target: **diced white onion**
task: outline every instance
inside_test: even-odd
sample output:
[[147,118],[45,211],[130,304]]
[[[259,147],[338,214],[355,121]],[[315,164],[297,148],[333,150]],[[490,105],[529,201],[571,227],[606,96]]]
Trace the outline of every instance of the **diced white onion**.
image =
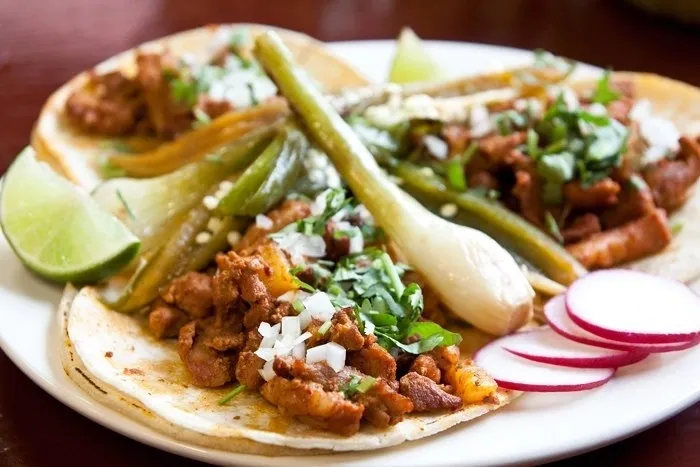
[[322,236],[314,235],[308,236],[298,232],[289,232],[284,235],[278,236],[274,238],[275,242],[283,249],[289,253],[294,258],[312,257],[319,258],[325,256],[326,250],[325,243]]
[[448,157],[449,153],[449,147],[445,141],[438,137],[434,135],[425,135],[423,138],[423,143],[430,154],[437,159],[444,160]]
[[258,328],[259,334],[264,337],[267,337],[272,335],[276,337],[279,333],[280,325],[271,326],[268,322],[261,322]]
[[363,251],[364,247],[364,239],[360,231],[357,234],[350,237],[349,252],[351,254],[359,253]]
[[297,359],[304,360],[306,355],[306,345],[302,342],[295,345],[292,350],[292,356]]
[[259,348],[254,352],[255,354],[256,355],[262,359],[267,362],[274,360],[274,359],[277,354],[277,353],[276,349],[270,348]]
[[294,340],[294,345],[297,345],[304,342],[310,338],[312,337],[312,335],[309,331],[305,332],[299,336]]
[[296,297],[296,292],[294,291],[288,291],[278,297],[277,296],[277,301],[280,302],[286,302],[290,303],[294,301]]
[[274,361],[272,360],[267,362],[259,372],[262,377],[265,381],[269,381],[276,376],[276,374],[273,368],[273,365]]
[[327,294],[323,292],[317,292],[303,301],[304,306],[310,313],[311,317],[322,321],[326,321],[332,318],[335,313],[335,309]]
[[269,230],[273,228],[274,224],[272,220],[267,216],[263,214],[258,214],[256,217],[256,226],[262,229]]
[[289,316],[281,318],[281,323],[282,335],[285,337],[290,336],[296,338],[301,335],[301,331],[300,320],[298,316]]
[[268,336],[263,338],[259,346],[260,349],[265,348],[272,348],[275,343],[277,339],[276,335],[272,336]]
[[374,334],[375,326],[373,322],[369,321],[364,321],[364,333],[365,335],[369,335]]
[[306,358],[306,362],[310,364],[321,362],[326,362],[334,371],[339,372],[345,367],[346,349],[338,344],[330,341],[329,343],[311,348],[307,350]]
[[317,216],[321,214],[325,211],[328,192],[327,190],[317,195],[310,207],[311,215]]
[[300,321],[300,325],[302,329],[306,329],[309,325],[311,323],[312,319],[311,315],[308,309],[305,309],[299,313],[298,317]]

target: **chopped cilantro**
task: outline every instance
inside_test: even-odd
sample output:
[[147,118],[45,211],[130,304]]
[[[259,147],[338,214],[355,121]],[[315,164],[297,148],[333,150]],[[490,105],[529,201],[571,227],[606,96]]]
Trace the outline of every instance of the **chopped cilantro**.
[[305,308],[302,301],[299,299],[297,298],[293,300],[292,305],[293,309],[298,313],[301,313]]
[[452,158],[445,164],[445,171],[448,183],[454,189],[460,191],[465,191],[467,188],[467,184],[461,158]]
[[553,215],[548,211],[545,214],[545,221],[547,228],[555,239],[561,243],[565,241],[562,236],[558,225]]
[[194,105],[196,103],[198,95],[196,82],[182,79],[181,78],[171,79],[170,84],[172,96],[175,101],[190,106]]
[[247,82],[246,85],[248,89],[249,94],[251,103],[254,107],[255,106],[259,105],[259,100],[258,100],[255,92],[254,87],[252,82]]
[[461,156],[462,163],[465,167],[471,160],[476,153],[479,147],[478,141],[472,141]]
[[526,147],[527,153],[532,159],[537,159],[540,154],[539,146],[539,136],[533,128],[529,128],[527,132],[527,136]]
[[317,291],[315,288],[309,284],[293,276],[292,281],[301,289],[305,291],[313,293]]
[[567,152],[560,152],[562,153],[548,154],[541,156],[537,163],[537,170],[545,179],[552,182],[563,183],[569,181],[574,177],[575,167],[575,158],[574,154]]
[[123,206],[129,217],[133,220],[137,219],[136,218],[134,213],[130,207],[119,189],[116,190],[116,195]]
[[319,327],[317,332],[319,336],[324,336],[330,328],[332,324],[333,323],[329,320],[324,323]]
[[670,229],[673,236],[677,235],[682,231],[683,227],[683,223],[679,221],[678,221],[671,224]]
[[361,378],[357,375],[353,375],[348,381],[341,385],[340,390],[348,399],[358,393],[364,393],[371,389],[376,382],[376,378],[370,376],[366,376]]
[[620,98],[620,94],[612,88],[610,81],[611,70],[606,70],[598,82],[592,96],[592,101],[598,103],[606,105]]
[[247,388],[244,384],[240,384],[221,399],[218,401],[218,405],[224,405],[226,404],[235,397],[241,393]]
[[212,121],[210,116],[205,112],[201,109],[197,107],[193,107],[193,114],[196,120],[195,125],[198,128],[209,125]]
[[114,165],[107,159],[102,165],[101,163],[100,169],[101,175],[105,178],[115,178],[127,176],[127,172],[123,169]]

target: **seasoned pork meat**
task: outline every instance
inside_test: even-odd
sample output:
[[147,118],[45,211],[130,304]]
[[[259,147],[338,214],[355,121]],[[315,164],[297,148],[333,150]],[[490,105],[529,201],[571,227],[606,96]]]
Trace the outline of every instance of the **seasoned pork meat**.
[[177,337],[180,329],[184,325],[190,320],[186,313],[177,308],[170,305],[160,299],[156,299],[151,305],[151,310],[148,317],[148,323],[151,333],[157,338],[166,338]]
[[608,267],[637,259],[659,252],[671,242],[671,236],[665,212],[661,209],[656,209],[648,215],[619,227],[596,234],[583,241],[566,246],[569,252],[581,262],[587,269],[595,269]]
[[193,318],[201,318],[205,317],[211,313],[213,306],[212,283],[212,277],[207,274],[196,272],[190,272],[173,280],[163,295],[163,299],[168,303],[173,305],[186,312]]
[[395,381],[397,365],[395,360],[388,351],[375,342],[357,351],[348,353],[347,364],[358,369],[361,372],[370,376],[382,378],[390,382]]
[[426,354],[422,354],[417,357],[416,358],[411,366],[409,371],[424,376],[428,378],[436,383],[440,383],[441,379],[441,372],[437,365],[436,361],[430,356]]
[[124,76],[121,72],[115,71],[104,75],[92,74],[84,87],[73,92],[67,99],[65,108],[67,117],[71,123],[78,127],[81,131],[110,136],[120,136],[134,131],[140,120],[145,113],[145,102],[138,84],[134,81]]
[[414,411],[419,412],[424,412],[440,410],[456,410],[462,406],[462,402],[461,398],[445,392],[438,384],[429,378],[414,372],[410,372],[401,378],[400,383],[400,392],[409,398],[413,403]]
[[591,213],[587,213],[575,218],[567,228],[560,230],[565,243],[574,243],[582,240],[594,234],[601,232],[601,225],[597,216]]
[[314,382],[297,379],[287,379],[280,377],[275,377],[261,387],[261,393],[266,400],[277,407],[284,414],[298,417],[307,423],[332,432],[348,436],[358,432],[364,409],[363,405],[346,399],[341,392],[326,392],[322,385]]
[[679,157],[675,160],[666,159],[647,169],[644,174],[644,178],[651,189],[656,205],[670,212],[680,207],[688,198],[690,190],[700,176],[700,145],[697,140],[682,136],[679,142],[681,147]]
[[570,205],[573,209],[587,209],[611,206],[617,203],[618,199],[617,196],[621,189],[620,185],[608,177],[589,186],[584,185],[578,181],[570,182],[564,185],[563,192],[564,198]]
[[177,74],[177,64],[175,58],[166,53],[138,53],[136,57],[137,71],[137,80],[142,90],[148,109],[148,117],[157,136],[168,139],[172,138],[191,129],[193,119],[191,111],[186,103],[178,102],[174,99],[168,74]]

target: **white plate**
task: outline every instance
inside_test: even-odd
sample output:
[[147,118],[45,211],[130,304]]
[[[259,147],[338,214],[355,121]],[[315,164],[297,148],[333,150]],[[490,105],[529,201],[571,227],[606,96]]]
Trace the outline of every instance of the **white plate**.
[[[639,364],[623,370],[608,384],[599,389],[583,393],[563,395],[528,394],[504,409],[431,438],[380,451],[313,457],[313,464],[334,465],[403,465],[408,466],[467,465],[471,466],[542,462],[573,455],[611,443],[647,428],[671,416],[700,399],[700,347],[683,353],[654,356]],[[217,464],[276,465],[308,466],[311,461],[307,458],[270,458],[248,455],[239,455],[201,448],[172,440],[90,400],[65,375],[58,360],[57,325],[54,311],[60,296],[60,289],[35,278],[22,267],[2,237],[0,245],[0,346],[20,369],[45,390],[67,405],[102,425],[142,442],[177,454]],[[531,54],[513,49],[470,44],[433,42],[428,44],[432,54],[454,74],[474,72],[524,63],[531,59]],[[334,44],[333,48],[375,80],[386,76],[393,45],[388,40]]]

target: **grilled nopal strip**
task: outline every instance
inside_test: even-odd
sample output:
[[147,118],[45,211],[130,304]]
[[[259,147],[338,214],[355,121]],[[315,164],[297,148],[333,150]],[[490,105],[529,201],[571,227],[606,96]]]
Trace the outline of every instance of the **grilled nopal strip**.
[[386,178],[371,154],[302,70],[294,63],[290,53],[276,34],[267,32],[256,40],[255,54],[304,122],[310,135],[324,149],[355,194],[370,211],[414,267],[422,272],[444,303],[457,314],[481,329],[494,334],[505,334],[521,326],[531,316],[534,291],[510,254],[484,233],[446,221],[433,214],[403,192]]

